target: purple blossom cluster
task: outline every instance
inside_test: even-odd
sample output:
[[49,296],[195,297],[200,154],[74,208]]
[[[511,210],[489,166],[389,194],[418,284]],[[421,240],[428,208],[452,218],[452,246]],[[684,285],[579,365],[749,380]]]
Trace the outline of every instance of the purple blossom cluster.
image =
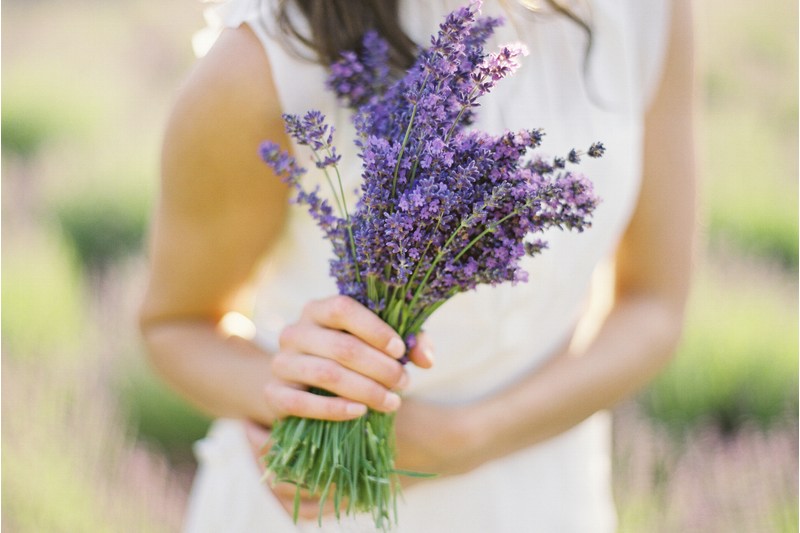
[[[527,281],[527,273],[519,267],[522,257],[539,254],[548,244],[537,236],[552,227],[581,231],[588,226],[597,201],[590,181],[569,169],[585,153],[573,150],[566,157],[547,160],[532,153],[542,142],[543,132],[535,128],[493,135],[470,128],[479,99],[516,70],[525,51],[521,46],[505,46],[490,54],[483,47],[501,20],[477,17],[481,2],[475,2],[450,14],[407,74],[394,80],[389,65],[389,47],[374,31],[366,34],[360,50],[344,53],[332,67],[327,85],[345,106],[352,108],[358,152],[362,162],[361,189],[357,206],[349,211],[338,168],[339,156],[333,144],[333,130],[318,111],[285,116],[287,132],[298,144],[309,147],[332,192],[332,201],[303,185],[304,168],[272,141],[261,144],[261,156],[295,191],[294,201],[305,205],[334,248],[331,270],[341,292],[367,305],[404,337],[410,348],[427,317],[452,296],[484,284]],[[337,517],[340,501],[348,501],[347,510],[370,511],[378,528],[383,530],[396,501],[397,487],[392,451],[392,416],[371,411],[356,421],[336,422],[289,418],[273,427],[273,445],[266,461],[276,478],[322,494],[321,503],[333,485]],[[586,151],[586,156],[599,157],[605,149],[597,142]],[[330,450],[349,450],[345,455]]]
[[327,82],[327,87],[338,95],[346,107],[357,108],[365,104],[373,97],[385,91],[390,82],[389,53],[388,43],[380,37],[376,31],[370,30],[364,36],[360,53],[353,51],[346,51],[341,54],[341,59],[330,66],[331,74]]
[[[328,86],[345,105],[353,108],[359,154],[362,160],[361,195],[354,212],[348,212],[337,168],[339,157],[333,147],[332,132],[319,112],[311,111],[303,117],[286,116],[287,131],[299,144],[311,147],[317,166],[325,172],[337,202],[338,216],[317,190],[307,191],[300,183],[304,170],[274,143],[266,142],[261,147],[262,158],[296,190],[296,201],[305,204],[335,249],[330,268],[341,292],[367,305],[403,335],[416,333],[430,314],[451,296],[480,285],[527,281],[527,273],[518,266],[524,256],[538,254],[548,245],[534,236],[554,227],[583,231],[598,201],[587,178],[568,169],[567,163],[578,163],[582,152],[573,150],[564,158],[545,160],[529,153],[541,144],[543,131],[535,129],[492,135],[469,128],[479,99],[518,67],[525,48],[509,44],[488,55],[483,47],[501,20],[478,17],[479,1],[450,13],[406,75],[392,82],[388,65],[388,47],[374,31],[367,34],[361,53],[347,52],[332,66]],[[602,155],[604,147],[597,142],[584,153],[592,158]]]

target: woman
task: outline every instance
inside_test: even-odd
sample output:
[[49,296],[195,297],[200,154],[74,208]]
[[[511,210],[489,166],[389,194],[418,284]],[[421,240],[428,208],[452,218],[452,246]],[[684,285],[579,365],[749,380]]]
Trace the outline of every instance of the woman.
[[[691,25],[688,0],[602,0],[565,6],[555,2],[486,2],[484,13],[508,18],[493,42],[523,41],[531,51],[518,72],[482,101],[476,125],[489,132],[542,126],[547,133],[541,150],[556,155],[599,139],[609,148],[604,159],[582,165],[602,199],[592,228],[583,234],[549,234],[550,249],[527,265],[532,282],[514,287],[487,288],[455,297],[428,321],[426,338],[410,355],[417,368],[404,368],[397,362],[406,348],[388,326],[355,301],[337,296],[327,272],[328,247],[304,212],[288,206],[287,189],[254,154],[261,140],[272,139],[304,158],[283,132],[281,113],[320,109],[335,124],[349,189],[357,187],[358,161],[349,145],[348,115],[323,88],[325,67],[297,58],[297,49],[307,51],[294,33],[316,36],[329,19],[290,8],[280,25],[273,8],[257,0],[235,0],[220,10],[226,28],[180,92],[164,139],[162,192],[154,228],[151,281],[142,311],[142,329],[156,368],[178,391],[211,414],[224,418],[198,446],[201,464],[186,523],[189,531],[291,531],[292,486],[260,484],[259,450],[275,420],[290,415],[340,420],[361,416],[367,407],[397,414],[398,468],[442,474],[408,487],[399,514],[401,532],[480,531],[602,532],[615,529],[609,477],[609,420],[602,411],[639,389],[666,364],[678,338],[689,283],[694,216]],[[401,1],[397,21],[412,40],[422,44],[457,1]],[[337,2],[344,24],[394,2]],[[325,528],[370,531],[371,521],[347,520],[340,526],[326,519]],[[312,495],[305,495],[300,516],[315,519],[318,506]],[[305,392],[310,385],[332,390],[340,397],[325,398]],[[237,311],[249,314],[255,304],[255,332]],[[383,20],[383,33],[394,33],[392,17]],[[298,525],[299,530],[317,530],[316,520]],[[397,50],[403,50],[404,37],[394,35]],[[324,10],[324,2],[302,2]]]

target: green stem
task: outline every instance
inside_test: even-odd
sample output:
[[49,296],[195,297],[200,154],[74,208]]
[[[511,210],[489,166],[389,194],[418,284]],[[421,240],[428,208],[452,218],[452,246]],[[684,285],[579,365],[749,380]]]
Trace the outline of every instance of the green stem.
[[481,233],[470,241],[465,248],[458,253],[454,258],[454,262],[461,258],[467,251],[483,237],[489,233],[494,232],[500,224],[509,219],[519,214],[519,210],[516,210],[497,221],[491,224]]
[[393,176],[391,197],[394,198],[396,191],[396,184],[399,171],[399,167],[408,141],[417,110],[417,103],[415,103],[412,112],[399,153],[397,159],[396,165],[394,169]]
[[461,229],[463,229],[465,226],[462,222],[450,236],[443,246],[426,272],[424,277],[420,284],[416,290],[414,296],[408,306],[409,309],[413,309],[415,305],[422,293],[424,288],[425,287],[430,276],[454,239]]
[[[338,167],[338,165],[333,164],[339,186],[339,192],[336,191],[329,173],[327,167],[323,167],[323,171],[335,199],[340,216],[344,218],[349,238],[350,246],[355,268],[356,280],[361,284],[361,278],[358,266],[357,254],[352,231],[352,226],[347,208],[345,195],[343,189],[341,177]],[[317,163],[321,163],[321,160],[316,150],[312,150]],[[327,149],[328,155],[331,154],[330,149]]]
[[[340,201],[339,196],[333,184],[333,182],[328,171],[326,167],[323,167],[323,172],[325,176],[337,206],[340,217],[347,219],[347,212],[343,207]],[[314,156],[317,162],[321,162],[319,156],[315,150],[314,152]]]
[[[410,189],[416,181],[416,175],[417,169],[419,165],[419,157],[423,147],[422,143],[417,145],[417,149],[414,155],[414,163],[411,170],[411,175],[407,189]],[[440,81],[437,85],[436,90],[437,94],[443,84],[443,81]]]
[[[289,482],[295,484],[298,499],[301,489],[307,489],[320,497],[320,514],[326,497],[333,496],[334,512],[337,517],[343,509],[347,515],[364,512],[371,514],[377,529],[386,531],[397,520],[396,501],[401,489],[396,481],[397,474],[406,474],[394,468],[394,415],[371,411],[356,420],[338,422],[290,417],[275,424],[272,436],[272,446],[266,457],[269,472],[275,473],[276,482]],[[294,513],[296,522],[299,507],[295,507]]]
[[[444,142],[450,141],[449,140],[465,110],[469,107],[468,104],[463,105],[450,129],[445,137]],[[479,81],[473,88],[467,98],[467,102],[472,98],[477,90]],[[480,80],[481,82],[484,80]]]
[[431,238],[428,242],[425,249],[421,255],[419,260],[416,265],[408,281],[403,288],[403,299],[410,288],[413,281],[425,257],[433,242],[435,236],[440,226],[441,221],[443,217],[444,211],[439,214],[436,225],[432,233]]
[[[349,215],[346,202],[346,197],[343,188],[341,177],[339,170],[338,165],[334,165],[334,168],[336,175],[339,187],[342,203],[344,214],[346,219],[349,220]],[[327,150],[329,156],[332,156],[330,149]]]
[[432,305],[427,307],[423,310],[412,320],[410,325],[406,334],[419,332],[425,322],[432,314],[435,311],[448,300],[458,292],[458,289],[453,289],[448,295],[448,296]]
[[[391,197],[394,198],[396,191],[396,183],[403,154],[407,145],[415,118],[418,106],[418,102],[415,103],[412,109],[412,113],[402,142],[400,151],[398,155],[396,165],[393,173],[392,190]],[[428,72],[420,88],[420,90],[417,96],[421,95],[426,85],[430,75],[430,73]]]

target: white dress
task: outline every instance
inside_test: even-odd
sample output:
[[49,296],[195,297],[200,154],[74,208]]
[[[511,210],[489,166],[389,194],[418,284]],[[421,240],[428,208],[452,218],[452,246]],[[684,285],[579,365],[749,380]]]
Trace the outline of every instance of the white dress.
[[[601,268],[613,252],[635,206],[641,175],[643,115],[660,76],[670,12],[666,0],[596,0],[580,5],[592,28],[594,41],[588,65],[584,71],[585,33],[565,17],[545,12],[534,13],[514,1],[485,1],[483,13],[507,18],[490,45],[521,40],[530,50],[519,71],[481,101],[476,127],[496,133],[509,129],[542,127],[546,133],[540,153],[563,156],[573,147],[584,149],[599,139],[608,150],[601,160],[583,160],[580,169],[592,178],[602,199],[591,228],[582,234],[555,231],[545,236],[551,248],[525,265],[531,281],[515,286],[487,287],[455,297],[433,315],[424,327],[436,345],[436,366],[429,371],[414,371],[407,395],[437,402],[469,402],[502,389],[542,363],[572,337],[593,286],[609,286],[608,269]],[[405,492],[399,511],[399,531],[416,533],[523,532],[613,532],[616,522],[610,482],[610,420],[607,413],[598,413],[574,428],[539,445],[489,463],[467,474],[419,483]],[[196,449],[200,464],[187,515],[186,532],[319,532],[316,521],[295,525],[260,480],[260,474],[238,421],[220,420]],[[307,300],[336,293],[335,283],[328,276],[329,247],[303,209],[293,207],[285,234],[266,266],[256,318],[261,343],[272,348],[282,325],[294,320]],[[358,161],[350,144],[353,132],[348,115],[323,88],[325,69],[298,59],[274,40],[275,31],[268,0],[233,0],[215,9],[221,28],[248,24],[264,45],[284,112],[303,113],[310,109],[320,109],[337,129],[344,176],[352,177],[348,189],[357,188]],[[427,43],[445,14],[466,0],[401,0],[401,22],[416,43]],[[373,531],[371,518],[325,522],[322,531]],[[303,147],[294,147],[300,161],[306,156]]]

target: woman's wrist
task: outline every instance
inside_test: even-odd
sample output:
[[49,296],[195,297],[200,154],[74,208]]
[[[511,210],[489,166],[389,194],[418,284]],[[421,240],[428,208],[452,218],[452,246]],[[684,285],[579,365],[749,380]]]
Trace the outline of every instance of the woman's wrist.
[[448,430],[451,450],[457,450],[466,470],[470,470],[479,466],[491,458],[487,451],[491,449],[492,433],[490,421],[486,417],[486,410],[482,404],[471,404],[458,407],[456,413],[449,417]]
[[263,424],[270,424],[275,416],[264,398],[264,387],[271,378],[270,355],[243,336],[224,334],[215,322],[207,321],[165,321],[148,325],[144,332],[144,338],[147,345],[151,363],[159,375],[187,400],[208,414],[215,417],[248,418]]

